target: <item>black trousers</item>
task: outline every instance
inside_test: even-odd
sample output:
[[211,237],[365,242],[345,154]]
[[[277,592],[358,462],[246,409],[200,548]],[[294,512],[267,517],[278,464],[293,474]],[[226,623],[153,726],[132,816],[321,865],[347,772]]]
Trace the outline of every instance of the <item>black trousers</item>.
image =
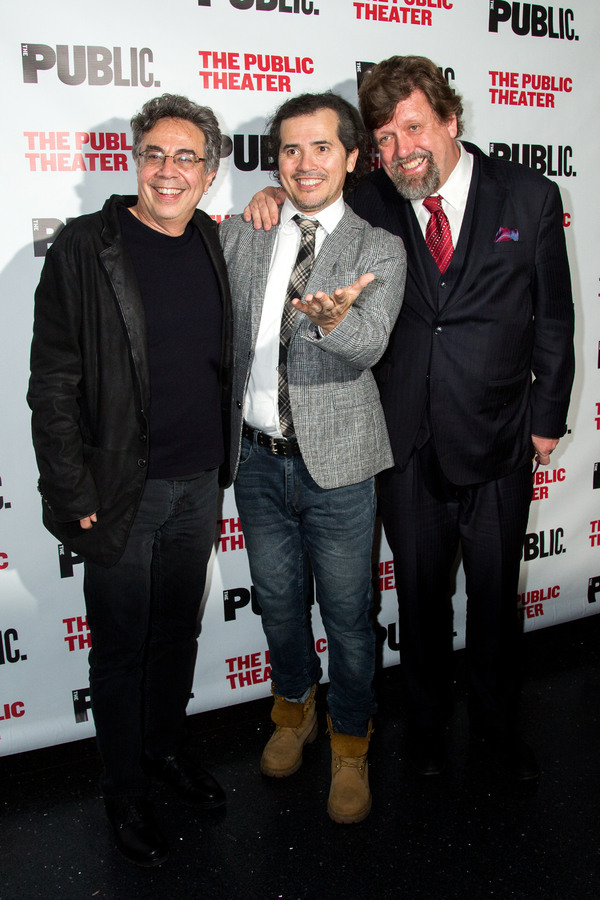
[[206,571],[215,536],[218,487],[216,469],[188,481],[148,480],[122,558],[110,569],[85,561],[84,590],[92,644],[90,655],[90,688],[98,744],[105,768],[99,784],[106,796],[141,795],[147,790],[147,779],[140,764],[143,752],[156,759],[176,753],[185,737],[185,709],[190,695],[197,645],[197,620],[206,578]]
[[465,486],[454,485],[444,475],[439,464],[433,438],[414,453],[405,471],[387,470],[379,475],[381,508],[385,533],[393,553],[400,617],[400,651],[412,721],[419,726],[444,726],[452,713],[452,647],[453,617],[450,590],[450,576],[460,541],[466,580],[467,606],[466,646],[469,687],[469,716],[473,730],[510,728],[515,717],[520,681],[519,642],[522,626],[517,611],[519,567],[532,493],[531,467],[528,463],[500,480]]

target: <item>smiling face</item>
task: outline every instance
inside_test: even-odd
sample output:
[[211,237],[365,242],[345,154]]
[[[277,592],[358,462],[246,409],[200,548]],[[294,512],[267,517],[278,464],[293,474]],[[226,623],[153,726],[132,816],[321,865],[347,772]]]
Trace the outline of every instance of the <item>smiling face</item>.
[[313,216],[330,205],[341,196],[347,173],[353,171],[358,155],[357,147],[348,154],[338,136],[338,114],[331,109],[325,108],[313,113],[283,120],[280,129],[279,173],[281,183],[290,200],[298,210]]
[[443,186],[459,160],[460,151],[455,139],[457,134],[457,125],[455,115],[446,122],[439,121],[422,90],[415,90],[407,99],[398,103],[391,121],[374,131],[384,169],[393,181],[399,193],[408,200],[422,199],[436,192]]
[[[198,162],[191,171],[182,171],[175,166],[171,158],[166,159],[163,166],[159,168],[148,165],[140,157],[137,170],[138,190],[138,202],[131,210],[143,223],[156,230],[172,236],[182,235],[203,194],[207,190],[217,172],[205,174],[205,162]],[[145,134],[140,148],[142,152],[149,149],[158,150],[169,156],[182,151],[194,152],[199,158],[204,156],[204,134],[199,128],[190,122],[181,119],[165,118],[160,120],[155,127]]]

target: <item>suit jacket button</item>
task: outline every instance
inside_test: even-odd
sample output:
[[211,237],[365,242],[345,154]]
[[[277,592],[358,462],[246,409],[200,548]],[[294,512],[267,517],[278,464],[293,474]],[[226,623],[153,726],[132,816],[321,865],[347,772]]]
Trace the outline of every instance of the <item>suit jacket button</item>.
[[440,284],[440,288],[445,289],[447,286],[446,282],[441,282]]
[[137,462],[138,466],[141,468],[145,467],[146,465],[146,460],[142,458],[139,458]]
[[439,326],[435,328],[435,334],[441,334],[442,332],[442,328],[443,327]]
[[242,407],[242,405],[240,401],[236,401],[236,405],[238,409],[241,409]]

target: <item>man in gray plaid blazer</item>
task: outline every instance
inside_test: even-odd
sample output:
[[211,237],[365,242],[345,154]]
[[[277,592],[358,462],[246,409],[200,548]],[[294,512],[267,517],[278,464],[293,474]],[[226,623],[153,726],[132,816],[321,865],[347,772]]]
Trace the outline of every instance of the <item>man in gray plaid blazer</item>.
[[332,758],[332,782],[327,812],[337,822],[355,822],[367,817],[371,804],[366,756],[375,704],[372,683],[375,659],[375,639],[372,619],[371,552],[375,510],[374,475],[393,463],[378,391],[370,369],[382,356],[402,303],[406,258],[401,240],[360,220],[343,202],[342,192],[365,165],[365,132],[356,110],[339,96],[328,94],[294,97],[281,106],[271,121],[269,136],[280,182],[288,195],[277,228],[259,232],[236,216],[221,225],[221,239],[230,277],[234,309],[234,372],[232,429],[232,465],[237,503],[270,654],[274,700],[272,715],[276,728],[261,757],[261,771],[276,778],[290,775],[301,766],[303,746],[316,738],[315,691],[322,674],[309,621],[310,565],[316,581],[317,598],[328,641],[330,687],[328,697]]

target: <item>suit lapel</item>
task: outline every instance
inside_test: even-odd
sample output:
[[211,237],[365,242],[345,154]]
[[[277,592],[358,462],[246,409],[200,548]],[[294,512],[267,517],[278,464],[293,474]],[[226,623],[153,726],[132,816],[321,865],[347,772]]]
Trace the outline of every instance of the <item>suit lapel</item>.
[[[353,221],[354,215],[347,206],[344,215],[338,224],[331,233],[327,234],[313,265],[304,294],[313,293],[322,289],[323,283],[323,275],[331,273],[339,259],[340,249],[348,245],[356,228]],[[291,339],[295,334],[305,318],[303,314],[296,311],[291,334]]]
[[120,231],[108,247],[99,253],[99,257],[110,279],[122,315],[131,349],[132,357],[139,382],[142,401],[145,408],[149,407],[150,396],[148,345],[146,319],[143,301],[139,291],[137,278],[132,261]]
[[[467,233],[461,229],[459,244],[464,252],[464,263],[445,305],[447,307],[459,301],[469,290],[478,277],[486,261],[502,219],[502,214],[508,193],[507,189],[499,184],[488,172],[485,157],[477,156],[475,162],[480,168],[476,181],[472,184],[473,195],[473,209],[471,226]],[[463,238],[467,243],[463,249]]]
[[[432,310],[437,314],[437,298],[432,290],[430,266],[433,261],[410,201],[399,198],[401,203],[397,204],[397,215],[400,225],[400,232],[406,248],[408,264],[408,276],[412,282],[413,290],[417,291]],[[439,270],[436,269],[438,278],[439,278]]]

